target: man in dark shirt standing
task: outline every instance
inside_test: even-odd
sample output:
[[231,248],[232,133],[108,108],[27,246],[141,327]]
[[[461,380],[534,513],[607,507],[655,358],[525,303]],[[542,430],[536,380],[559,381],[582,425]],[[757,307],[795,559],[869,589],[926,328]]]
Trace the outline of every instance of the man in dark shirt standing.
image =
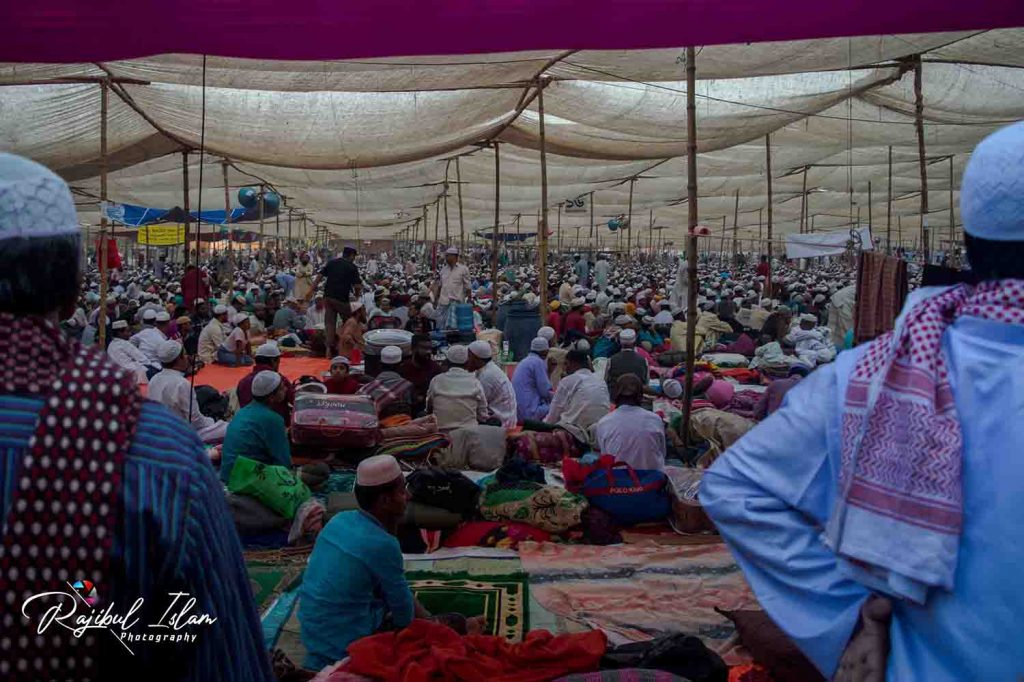
[[415,334],[412,341],[412,354],[399,374],[413,384],[413,416],[418,416],[425,408],[426,396],[431,380],[444,371],[432,358],[433,349],[430,336],[425,334]]
[[331,358],[335,347],[336,327],[339,316],[342,323],[351,315],[350,298],[353,292],[359,297],[362,291],[360,275],[355,264],[356,248],[345,247],[340,258],[333,259],[326,263],[318,274],[309,295],[316,291],[321,281],[326,278],[324,297],[325,313],[326,357]]

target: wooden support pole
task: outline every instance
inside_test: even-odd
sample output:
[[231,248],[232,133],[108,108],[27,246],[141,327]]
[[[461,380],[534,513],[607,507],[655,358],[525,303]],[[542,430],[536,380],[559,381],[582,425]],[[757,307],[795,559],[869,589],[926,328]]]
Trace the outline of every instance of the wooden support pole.
[[655,238],[654,230],[653,209],[649,209],[649,251],[652,258],[655,250],[654,238]]
[[768,275],[766,279],[767,284],[766,288],[770,295],[772,288],[772,268],[773,246],[772,242],[773,236],[773,204],[771,152],[770,134],[765,135],[766,153],[766,169],[767,191],[767,239]]
[[231,217],[231,208],[228,177],[228,164],[227,160],[222,160],[222,173],[224,193],[225,221],[225,225],[228,231],[228,259],[229,271],[233,274],[235,270],[232,243],[232,232],[230,219]]
[[690,442],[690,422],[693,394],[693,381],[695,354],[695,335],[697,315],[697,238],[696,231],[698,219],[697,166],[697,142],[695,98],[695,47],[687,47],[686,52],[687,100],[687,183],[688,209],[687,257],[688,275],[688,294],[686,318],[687,323],[686,370],[684,386],[683,437],[684,445],[688,446]]
[[799,226],[799,233],[804,233],[806,225],[805,221],[807,197],[807,176],[808,166],[804,166],[803,173],[801,200],[801,210]]
[[541,210],[538,245],[538,265],[540,296],[540,310],[542,315],[546,314],[548,307],[548,279],[547,275],[548,223],[548,189],[544,106],[543,91],[547,82],[538,79],[537,87],[538,91],[539,137],[541,171]]
[[264,229],[265,206],[264,197],[265,188],[263,184],[260,184],[259,189],[259,199],[258,197],[259,205],[259,220],[260,242],[260,251],[264,258],[265,256],[264,251],[265,247],[264,238],[265,234]]
[[920,230],[925,265],[930,262],[930,241],[928,233],[928,192],[927,169],[925,154],[925,145],[923,121],[922,68],[920,54],[916,58],[914,74],[915,116],[915,126],[917,137],[921,190],[920,211]]
[[868,206],[867,210],[868,214],[868,222],[869,232],[872,233],[872,240],[874,240],[874,235],[872,230],[873,226],[872,194],[872,185],[871,181],[868,181]]
[[275,215],[275,253],[277,265],[280,266],[281,260],[281,245],[280,238],[281,240],[280,229],[280,205]]
[[460,252],[465,252],[465,241],[466,237],[465,232],[461,178],[459,156],[455,158],[456,169],[457,195],[458,201],[460,236]]
[[450,163],[446,165],[446,172],[443,195],[442,194],[445,228],[445,242],[446,246],[450,246],[450,234],[449,217],[447,203],[447,198],[449,190],[448,173],[448,166]]
[[720,243],[720,250],[719,259],[720,267],[725,268],[725,245],[727,226],[726,224],[727,216],[723,214],[722,219],[722,231]]
[[739,188],[738,187],[735,194],[734,213],[733,238],[732,243],[732,260],[734,264],[737,262],[738,248],[738,214],[740,194]]
[[[190,244],[190,191],[188,150],[182,150],[183,197],[183,205],[185,225],[184,230],[185,251],[184,256],[184,261],[186,268],[190,261],[190,253],[191,249]],[[199,258],[198,249],[197,247],[196,258],[197,265]],[[198,234],[195,242],[198,246]]]
[[434,238],[434,242],[439,242],[439,225],[441,210],[440,202],[440,198],[435,201],[435,215]]
[[947,257],[950,267],[957,267],[957,260],[955,257],[955,245],[956,239],[955,224],[954,201],[954,173],[953,154],[949,158],[949,172],[950,176],[949,181],[949,245],[947,253]]
[[495,194],[494,223],[492,233],[491,278],[493,304],[497,304],[497,277],[499,258],[498,234],[500,215],[500,160],[499,143],[495,142],[494,145],[495,169]]
[[108,185],[107,170],[107,140],[109,83],[105,80],[100,83],[101,93],[100,152],[100,193],[101,209],[99,244],[97,251],[98,266],[100,275],[99,310],[97,315],[98,337],[98,344],[101,351],[106,349],[106,315],[107,307],[106,303],[108,283],[107,260],[107,221],[106,208]]
[[632,218],[633,194],[634,186],[636,179],[631,177],[630,182],[628,204],[627,220],[626,223],[628,231],[626,239],[626,256],[628,259],[631,250]]
[[763,207],[758,209],[758,241],[760,242],[763,238],[762,229],[763,231]]
[[557,218],[556,222],[557,240],[557,248],[560,254],[562,253],[563,247],[562,230],[561,221],[563,204],[559,204],[557,208]]
[[888,174],[887,197],[887,211],[886,234],[886,252],[891,254],[891,228],[892,206],[892,181],[893,177],[892,172],[892,146],[888,146]]
[[594,211],[593,198],[594,192],[592,191],[589,195],[588,204],[589,202],[590,224],[589,243],[590,249],[589,248],[591,260],[594,256],[595,240],[594,241],[595,234]]
[[288,261],[289,265],[293,265],[293,250],[292,237],[293,209],[289,207],[288,212],[287,235],[287,245]]

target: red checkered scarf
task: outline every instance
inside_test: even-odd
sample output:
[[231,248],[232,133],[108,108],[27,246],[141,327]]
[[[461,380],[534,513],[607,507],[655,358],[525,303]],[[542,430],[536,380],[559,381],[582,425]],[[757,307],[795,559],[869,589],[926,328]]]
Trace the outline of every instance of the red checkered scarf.
[[830,547],[878,581],[876,586],[896,595],[923,603],[929,587],[952,589],[963,514],[961,480],[963,439],[941,343],[944,331],[960,316],[1024,325],[1024,281],[1006,280],[983,283],[973,288],[962,284],[919,302],[907,311],[894,330],[875,340],[857,362],[849,378],[842,419],[840,493],[825,535]]
[[[0,545],[0,593],[3,599],[0,618],[0,680],[26,679],[81,680],[98,679],[95,629],[78,638],[54,623],[39,635],[37,618],[60,597],[30,603],[29,619],[23,616],[22,605],[30,595],[53,591],[68,593],[78,580],[85,584],[76,592],[88,594],[95,587],[101,608],[110,601],[110,553],[122,510],[118,502],[124,457],[133,437],[141,401],[133,377],[97,351],[84,349],[66,337],[53,322],[39,318],[0,314],[0,392],[41,396],[46,399],[23,459]],[[93,611],[83,598],[77,597],[76,616]]]

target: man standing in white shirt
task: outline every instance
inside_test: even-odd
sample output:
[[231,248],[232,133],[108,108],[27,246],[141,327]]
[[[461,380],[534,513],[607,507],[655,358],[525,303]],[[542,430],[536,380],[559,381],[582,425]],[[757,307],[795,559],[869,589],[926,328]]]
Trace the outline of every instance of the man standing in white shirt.
[[459,262],[459,250],[455,247],[449,247],[445,253],[445,264],[440,269],[434,285],[434,293],[437,304],[437,326],[442,329],[451,327],[448,323],[449,305],[466,302],[471,291],[471,280],[468,268],[463,264]]
[[449,347],[447,353],[448,362],[450,367],[448,371],[433,378],[428,389],[426,399],[427,412],[432,412],[437,420],[439,430],[446,431],[471,426],[486,422],[489,417],[488,404],[481,384],[477,377],[466,369],[469,354],[466,346],[457,344]]
[[612,396],[616,406],[615,410],[600,420],[594,427],[594,436],[600,453],[614,456],[617,461],[625,462],[635,469],[663,470],[666,456],[666,440],[664,423],[659,416],[641,407],[643,396],[643,385],[638,377],[633,374],[625,374],[620,376],[613,387]]
[[189,368],[189,357],[184,353],[182,343],[166,340],[160,346],[158,352],[163,369],[149,380],[148,398],[164,405],[190,423],[200,438],[207,443],[218,443],[223,441],[228,426],[227,422],[215,420],[202,414],[194,390],[184,373]]
[[160,363],[157,352],[161,342],[168,340],[165,332],[170,320],[169,314],[165,311],[147,311],[143,317],[143,328],[129,339],[146,357],[148,365],[159,367]]
[[218,348],[222,346],[226,340],[230,329],[227,323],[229,308],[225,305],[219,304],[214,307],[214,318],[208,322],[201,332],[198,341],[198,348],[197,353],[200,360],[208,365],[215,362]]
[[466,369],[475,373],[483,388],[488,407],[491,413],[500,420],[503,427],[509,429],[515,427],[517,420],[517,408],[515,391],[506,373],[492,361],[493,350],[489,342],[481,340],[476,340],[469,345],[469,358]]
[[590,366],[588,352],[580,350],[571,350],[566,357],[566,374],[559,383],[544,421],[569,432],[582,444],[592,444],[591,427],[600,420],[608,415],[611,405],[608,389],[603,379],[594,374]]
[[159,366],[152,368],[146,355],[129,341],[130,331],[126,320],[116,320],[111,325],[113,337],[107,348],[107,353],[111,360],[120,366],[135,373],[137,382],[141,384],[147,383],[150,373],[154,374],[160,370]]

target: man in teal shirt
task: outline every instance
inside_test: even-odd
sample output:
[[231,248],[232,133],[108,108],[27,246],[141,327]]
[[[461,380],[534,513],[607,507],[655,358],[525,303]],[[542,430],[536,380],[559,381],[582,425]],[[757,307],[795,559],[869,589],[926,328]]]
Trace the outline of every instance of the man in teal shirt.
[[394,534],[409,500],[404,477],[396,459],[389,455],[378,455],[365,460],[358,465],[355,493],[360,509],[341,513],[331,519],[318,537],[306,569],[301,589],[299,612],[302,640],[307,652],[305,668],[316,670],[344,658],[349,644],[382,628],[387,615],[392,626],[399,628],[408,626],[416,616],[429,616],[417,603],[405,578],[402,551]]
[[229,423],[223,444],[220,477],[224,484],[228,483],[234,463],[241,456],[270,465],[291,466],[290,446],[284,420],[274,408],[287,398],[287,387],[278,373],[273,371],[262,371],[252,381],[252,401],[238,412]]

